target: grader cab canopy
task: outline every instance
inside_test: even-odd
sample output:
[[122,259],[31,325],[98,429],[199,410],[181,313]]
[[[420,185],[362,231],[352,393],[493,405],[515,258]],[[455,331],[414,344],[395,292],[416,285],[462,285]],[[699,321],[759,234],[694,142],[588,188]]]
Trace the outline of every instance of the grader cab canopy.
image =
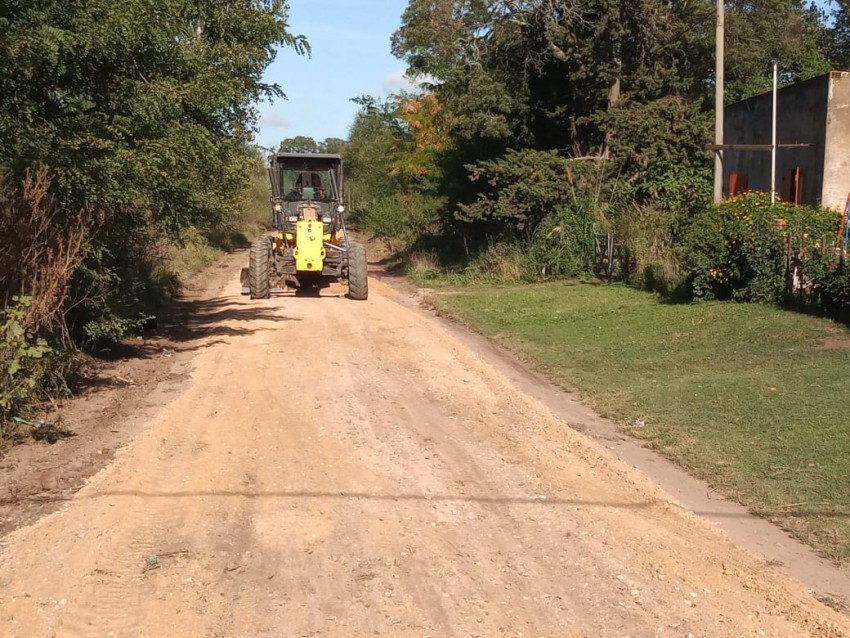
[[342,201],[342,158],[338,155],[328,154],[281,153],[270,160],[269,171],[273,200],[283,200],[287,201],[310,200],[338,203]]

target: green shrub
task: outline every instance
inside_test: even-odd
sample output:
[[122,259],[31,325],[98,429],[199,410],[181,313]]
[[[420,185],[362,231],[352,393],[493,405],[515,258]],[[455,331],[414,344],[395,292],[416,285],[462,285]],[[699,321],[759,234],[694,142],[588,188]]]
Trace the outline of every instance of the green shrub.
[[822,308],[826,311],[844,316],[850,311],[850,270],[843,262],[838,269],[826,273],[815,280],[815,290],[819,297]]
[[471,271],[477,274],[479,280],[502,283],[515,283],[527,278],[526,254],[522,245],[517,242],[500,242],[489,245],[471,264]]
[[355,209],[352,214],[352,222],[377,237],[389,240],[393,252],[406,249],[414,243],[435,224],[444,205],[443,199],[414,192],[407,193],[398,193],[375,200],[370,204]]
[[42,370],[35,364],[51,351],[46,341],[33,334],[26,326],[26,311],[32,301],[29,297],[14,297],[14,304],[0,311],[0,420],[15,413],[29,400],[39,384]]
[[834,211],[805,207],[796,207],[779,202],[772,207],[769,194],[749,193],[728,200],[697,215],[685,238],[685,252],[691,291],[696,299],[728,299],[745,302],[779,303],[787,291],[789,248],[799,252],[818,263],[826,258],[823,249],[825,239],[834,237],[839,220]]
[[713,176],[711,166],[700,165],[690,166],[667,162],[657,162],[650,165],[646,171],[633,183],[631,197],[641,205],[650,204],[655,209],[672,214],[666,224],[675,232],[680,224],[688,221],[695,215],[711,205],[713,193]]
[[590,272],[592,268],[594,255],[594,238],[593,231],[592,202],[583,202],[575,201],[569,205],[563,206],[555,212],[545,216],[533,231],[528,247],[526,262],[529,273],[532,278],[574,277]]
[[658,203],[629,206],[616,220],[615,233],[625,247],[625,273],[627,283],[632,286],[658,293],[664,296],[671,296],[677,293],[685,278],[681,257],[681,248],[676,238],[675,231],[681,217],[680,210]]

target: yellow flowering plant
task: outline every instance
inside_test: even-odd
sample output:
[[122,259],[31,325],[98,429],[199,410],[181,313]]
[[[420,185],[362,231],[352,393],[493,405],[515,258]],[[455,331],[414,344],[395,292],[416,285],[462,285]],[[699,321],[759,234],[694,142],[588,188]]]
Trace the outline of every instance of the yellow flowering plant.
[[803,206],[795,206],[779,201],[772,205],[769,193],[751,192],[729,199],[698,214],[688,230],[685,241],[685,256],[691,290],[695,299],[731,299],[739,301],[774,303],[781,302],[788,288],[789,261],[810,261],[813,270],[820,271],[824,261],[829,259],[840,216],[834,211]]

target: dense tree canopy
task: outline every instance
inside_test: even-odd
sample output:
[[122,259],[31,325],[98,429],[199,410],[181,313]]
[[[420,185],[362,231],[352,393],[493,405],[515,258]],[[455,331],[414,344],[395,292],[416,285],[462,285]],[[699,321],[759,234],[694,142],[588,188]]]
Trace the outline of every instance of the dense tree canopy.
[[[665,99],[665,112],[682,119],[710,106],[713,88],[714,2],[709,0],[523,0],[411,0],[393,40],[394,53],[406,60],[412,73],[433,78],[436,95],[458,115],[458,132],[464,136],[498,137],[508,146],[530,146],[559,149],[567,153],[610,153],[614,148],[618,124],[630,119],[630,137],[636,136],[635,128],[645,121],[648,132],[657,130],[657,109],[646,110],[645,104]],[[784,80],[790,82],[826,71],[830,65],[822,45],[825,26],[816,8],[807,7],[802,0],[751,0],[727,3],[729,25],[727,77],[730,100],[738,99],[762,90],[769,79],[770,60],[781,60]],[[685,145],[683,153],[693,153],[694,144]]]
[[324,141],[318,142],[311,137],[303,136],[296,136],[296,137],[284,139],[279,146],[279,152],[314,153],[331,153],[336,154],[340,153],[346,141],[339,138],[330,137],[325,139]]
[[[711,192],[711,154],[705,150],[712,138],[714,99],[715,0],[410,0],[392,40],[393,53],[407,63],[410,75],[424,82],[426,97],[396,96],[378,109],[366,102],[352,129],[353,188],[377,193],[376,177],[360,158],[392,155],[384,163],[395,179],[390,192],[432,196],[440,207],[439,232],[445,243],[462,237],[464,249],[503,240],[519,241],[564,229],[559,220],[605,229],[642,229],[657,234],[640,240],[651,246],[670,245]],[[727,0],[726,90],[730,103],[769,89],[773,60],[779,61],[782,84],[804,80],[837,67],[850,66],[850,3],[840,0],[829,15],[807,0]],[[425,154],[421,126],[426,123],[440,132]],[[415,118],[408,117],[413,104],[429,107]]]
[[148,214],[172,231],[192,222],[210,220],[230,205],[244,173],[245,144],[252,136],[256,99],[282,95],[279,87],[263,83],[261,77],[279,45],[290,45],[305,51],[306,40],[291,35],[286,28],[286,4],[281,0],[163,0],[153,3],[142,0],[5,0],[0,6],[0,161],[18,174],[33,167],[46,167],[64,198],[116,211]]
[[[20,261],[17,248],[40,243],[34,228],[17,222],[21,210],[50,217],[49,227],[69,230],[49,236],[77,236],[75,255],[83,260],[70,283],[70,302],[82,326],[102,317],[109,326],[127,326],[121,316],[144,317],[149,311],[141,301],[157,268],[154,247],[167,237],[177,242],[188,227],[203,233],[237,213],[256,157],[252,145],[258,99],[284,95],[280,87],[262,81],[263,73],[281,47],[292,47],[300,53],[310,52],[306,39],[289,33],[285,0],[0,0],[0,168],[4,173],[0,234],[10,250],[0,250],[12,263],[0,263],[0,270],[17,269],[13,277],[0,277],[0,296],[7,302],[13,294],[35,294],[32,282],[64,252],[43,251],[42,263]],[[37,173],[40,194],[48,183],[50,194],[35,203],[24,201],[33,190],[26,180]],[[56,300],[66,298],[69,292],[60,285]]]

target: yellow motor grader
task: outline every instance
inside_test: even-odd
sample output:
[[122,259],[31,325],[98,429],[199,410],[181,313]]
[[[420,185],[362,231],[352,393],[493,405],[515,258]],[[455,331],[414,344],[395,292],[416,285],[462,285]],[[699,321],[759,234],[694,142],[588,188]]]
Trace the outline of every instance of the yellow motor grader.
[[251,246],[248,269],[243,270],[243,293],[254,299],[269,298],[272,292],[303,288],[329,280],[347,281],[348,297],[357,300],[366,300],[368,295],[367,262],[365,248],[350,239],[344,220],[342,160],[338,154],[279,153],[270,160],[269,173],[272,191],[273,233],[261,236]]

